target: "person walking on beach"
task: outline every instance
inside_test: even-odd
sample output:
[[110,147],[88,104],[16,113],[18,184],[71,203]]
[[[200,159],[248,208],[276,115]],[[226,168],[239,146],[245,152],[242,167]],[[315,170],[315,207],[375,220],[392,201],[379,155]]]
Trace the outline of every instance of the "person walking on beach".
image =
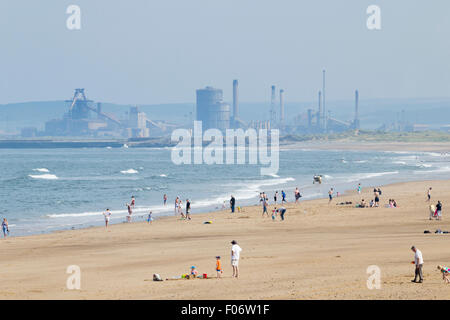
[[427,192],[427,201],[430,202],[431,200],[431,192],[432,188],[430,186]]
[[262,202],[263,211],[262,216],[263,218],[265,213],[266,214],[268,218],[268,201],[265,199],[263,199],[263,204]]
[[333,198],[333,194],[334,190],[335,189],[331,188],[328,193],[329,198],[329,202],[330,204]]
[[283,204],[287,202],[286,199],[286,195],[284,191],[283,190],[281,191],[282,197],[282,202],[281,203]]
[[131,222],[132,208],[131,204],[127,204],[129,203],[126,204],[128,213],[127,218],[127,222]]
[[111,216],[111,213],[109,209],[106,209],[106,212],[103,213],[105,220],[105,227],[108,228],[109,221]]
[[357,188],[358,194],[361,194],[361,188],[362,190],[361,186],[361,183],[359,183]]
[[412,246],[411,249],[415,254],[413,264],[415,264],[415,276],[414,280],[411,280],[412,282],[417,283],[417,277],[419,277],[419,279],[418,283],[422,283],[423,281],[423,263],[424,263],[423,259],[422,252],[414,246]]
[[179,214],[178,213],[178,202],[179,198],[177,197],[176,196],[175,202],[175,206],[174,211],[175,209],[175,215]]
[[297,205],[299,198],[300,200],[301,195],[300,192],[298,188],[296,188],[294,193],[295,197],[295,202]]
[[441,220],[442,216],[442,204],[439,200],[436,205],[436,218],[437,220]]
[[8,222],[6,218],[3,218],[2,225],[2,229],[4,237],[8,237],[6,236],[9,235],[9,227]]
[[277,204],[278,192],[277,190],[274,195],[274,204],[276,205]]
[[179,199],[178,204],[178,210],[181,217],[181,219],[185,219],[186,218],[183,211],[182,207],[182,203],[181,199]]
[[231,213],[234,213],[235,211],[235,199],[233,195],[231,195],[230,204]]
[[191,206],[191,204],[189,200],[190,199],[186,199],[186,218],[189,220],[191,220],[190,212]]
[[163,197],[164,206],[166,206],[167,200],[167,196],[165,193]]
[[237,241],[234,240],[230,243],[232,244],[231,253],[231,264],[233,269],[233,273],[232,277],[234,277],[238,278],[239,274],[239,263],[240,253],[242,250],[240,246],[238,245]]

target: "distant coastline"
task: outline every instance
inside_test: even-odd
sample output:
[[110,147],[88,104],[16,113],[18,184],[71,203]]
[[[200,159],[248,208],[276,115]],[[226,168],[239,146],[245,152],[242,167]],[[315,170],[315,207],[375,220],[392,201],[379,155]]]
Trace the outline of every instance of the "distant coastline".
[[[354,132],[348,132],[336,134],[324,134],[316,135],[312,134],[302,135],[285,135],[280,137],[280,149],[303,149],[301,148],[324,150],[366,150],[389,151],[419,151],[442,152],[450,152],[450,134],[445,132],[395,132],[385,133],[370,131],[356,133]],[[170,137],[137,138],[125,139],[102,139],[78,137],[49,137],[40,139],[0,139],[0,149],[7,149],[66,148],[118,148],[126,146],[133,148],[157,148],[172,147],[178,144],[171,141]]]

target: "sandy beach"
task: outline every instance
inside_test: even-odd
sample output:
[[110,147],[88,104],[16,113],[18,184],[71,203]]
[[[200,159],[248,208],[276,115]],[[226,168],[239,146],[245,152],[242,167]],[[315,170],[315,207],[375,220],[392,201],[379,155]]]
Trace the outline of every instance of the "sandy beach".
[[[49,234],[1,239],[2,255],[0,263],[0,299],[450,299],[450,285],[444,283],[436,265],[450,265],[449,234],[423,234],[424,230],[450,230],[450,219],[446,212],[446,204],[450,203],[450,181],[426,181],[390,185],[382,188],[381,204],[386,204],[389,198],[395,198],[400,208],[358,208],[336,205],[337,202],[367,200],[373,196],[371,188],[363,189],[361,196],[354,192],[335,198],[330,205],[327,199],[304,201],[297,205],[288,202],[285,221],[262,218],[260,206],[245,207],[241,213],[231,214],[227,211],[193,215],[193,221],[183,221],[173,217],[155,220],[152,225],[142,222],[113,225],[107,230],[101,227],[58,232]],[[411,283],[414,274],[413,255],[410,248],[413,244],[422,250],[424,258],[424,284]],[[176,280],[152,282],[152,273],[158,273],[165,279],[187,273],[191,265],[195,265],[200,273],[207,273],[212,279]],[[239,279],[231,279],[230,242],[235,238],[242,248]],[[443,201],[443,221],[429,221],[426,191],[429,186],[433,187],[432,202]],[[68,290],[66,286],[68,265],[78,265],[81,269],[81,290]],[[381,270],[381,289],[369,290],[366,283],[369,276],[366,272],[369,265],[377,265]],[[223,279],[215,279],[215,258],[222,255]],[[289,191],[287,199],[293,199],[293,192]]]

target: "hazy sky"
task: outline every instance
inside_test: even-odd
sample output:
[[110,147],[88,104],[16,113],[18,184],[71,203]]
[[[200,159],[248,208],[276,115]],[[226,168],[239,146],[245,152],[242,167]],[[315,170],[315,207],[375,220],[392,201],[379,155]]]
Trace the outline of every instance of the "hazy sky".
[[[450,0],[425,1],[421,0],[139,0],[122,1],[102,0],[1,0],[0,7],[0,103],[25,101],[69,99],[76,87],[85,87],[90,99],[119,103],[166,103],[195,101],[195,89],[209,85],[224,89],[225,100],[231,101],[232,79],[239,79],[241,101],[269,101],[271,84],[285,88],[287,101],[314,101],[321,86],[321,72],[324,67],[327,71],[327,99],[352,99],[354,90],[359,88],[361,99],[380,98],[450,97]],[[381,31],[371,31],[366,28],[366,9],[371,3],[381,7]],[[66,26],[66,9],[71,3],[81,7],[81,30],[68,30]]]

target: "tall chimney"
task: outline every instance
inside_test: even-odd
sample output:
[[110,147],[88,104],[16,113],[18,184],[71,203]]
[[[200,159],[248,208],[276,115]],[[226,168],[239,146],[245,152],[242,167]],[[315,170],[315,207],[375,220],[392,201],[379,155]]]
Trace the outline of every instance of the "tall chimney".
[[284,90],[282,89],[281,88],[279,93],[280,97],[280,123],[283,124],[284,124],[284,106]]
[[238,119],[238,111],[239,107],[238,96],[238,80],[233,80],[233,117],[235,121]]
[[322,97],[323,101],[322,105],[323,111],[323,118],[324,124],[323,122],[323,127],[326,131],[326,125],[327,127],[326,120],[326,112],[325,95],[325,80],[326,72],[324,68],[323,73],[323,80]]
[[354,123],[355,129],[359,129],[359,94],[358,90],[355,90],[355,116]]
[[276,89],[275,85],[272,85],[271,88],[271,104],[270,115],[270,119],[274,124],[276,120],[276,113],[275,109],[276,101]]
[[322,100],[321,93],[322,93],[319,89],[318,96],[318,106],[317,121],[316,126],[320,128],[322,124],[321,125],[322,113],[322,109],[321,98]]

